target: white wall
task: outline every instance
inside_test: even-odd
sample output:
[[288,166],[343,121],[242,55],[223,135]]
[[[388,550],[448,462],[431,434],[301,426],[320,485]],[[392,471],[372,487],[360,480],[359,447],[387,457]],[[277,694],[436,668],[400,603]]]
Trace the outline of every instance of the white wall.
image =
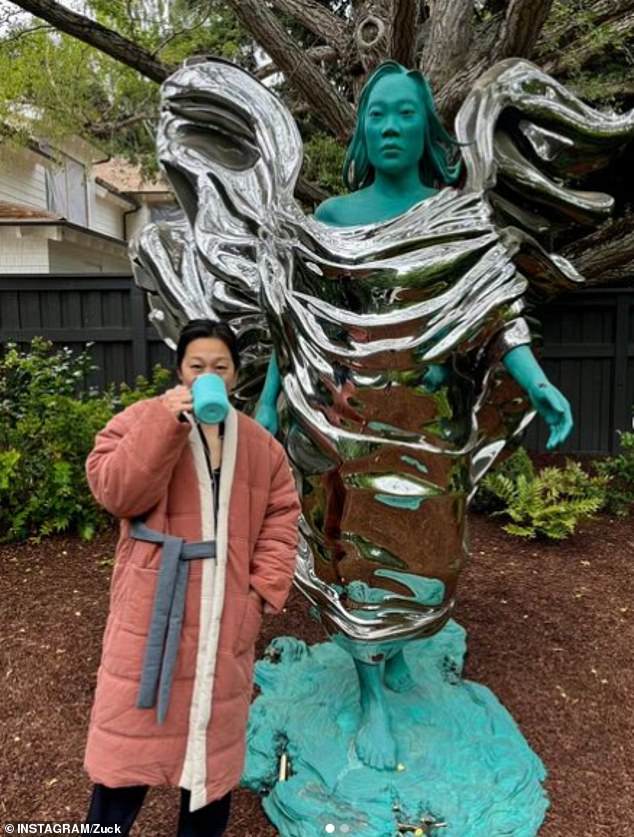
[[54,273],[119,273],[130,274],[131,270],[130,264],[125,254],[119,256],[91,247],[82,246],[65,241],[49,241],[49,272]]
[[97,231],[115,238],[123,239],[123,214],[125,210],[113,201],[96,195],[93,207],[92,220],[91,228]]
[[49,271],[48,240],[40,235],[28,235],[24,237],[18,237],[14,228],[0,229],[0,273],[45,273]]
[[150,214],[150,210],[147,204],[142,204],[139,210],[129,215],[127,219],[127,228],[128,240],[131,240],[133,236],[137,234],[146,224],[150,223],[151,218]]
[[0,150],[0,200],[36,208],[46,209],[46,194],[44,158],[27,149],[11,149],[5,143]]

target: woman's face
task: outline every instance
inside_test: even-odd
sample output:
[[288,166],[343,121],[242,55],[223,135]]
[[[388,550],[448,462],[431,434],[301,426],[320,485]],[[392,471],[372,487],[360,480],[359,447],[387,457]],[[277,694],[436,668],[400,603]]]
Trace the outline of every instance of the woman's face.
[[231,392],[237,381],[237,372],[228,347],[221,339],[210,337],[196,338],[188,343],[181,365],[178,371],[178,377],[182,384],[190,388],[195,378],[202,374],[211,373],[217,374],[224,380],[227,392]]
[[375,85],[369,97],[365,120],[365,137],[369,162],[375,170],[388,175],[399,175],[411,168],[417,167],[423,153],[424,123],[424,116],[420,93],[416,82],[407,75],[394,73],[383,76]]

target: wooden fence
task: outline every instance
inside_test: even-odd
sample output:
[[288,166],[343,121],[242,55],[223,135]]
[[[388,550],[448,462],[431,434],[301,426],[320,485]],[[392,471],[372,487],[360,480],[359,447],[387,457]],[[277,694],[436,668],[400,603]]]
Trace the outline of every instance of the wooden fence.
[[[94,341],[91,354],[99,368],[87,383],[100,387],[111,382],[133,382],[138,374],[148,375],[155,363],[172,368],[175,354],[167,347],[148,323],[146,297],[127,276],[89,275],[0,275],[0,344],[13,340],[25,346],[36,334],[78,350],[88,341]],[[575,430],[562,450],[580,453],[607,453],[617,450],[617,430],[631,430],[634,398],[634,282],[623,286],[579,291],[535,312],[542,325],[544,344],[541,356],[546,373],[571,401],[575,419]],[[547,433],[543,424],[538,418],[527,431],[524,444],[531,450],[544,451]]]
[[[618,430],[632,430],[632,411],[634,400],[634,282],[619,287],[584,289],[560,298],[535,314],[541,323],[544,342],[541,354],[541,363],[548,377],[566,396],[571,404],[575,421],[573,432],[561,450],[580,453],[603,454],[618,451]],[[538,417],[528,428],[523,442],[529,450],[544,451],[548,433],[545,425]]]
[[0,276],[0,345],[10,340],[26,346],[34,336],[43,336],[57,344],[80,350],[87,341],[95,341],[90,352],[99,369],[91,375],[87,383],[100,388],[111,382],[126,382],[132,384],[138,375],[147,376],[157,362],[171,369],[174,363],[174,353],[168,348],[148,321],[148,310],[145,294],[135,285],[130,277],[100,274],[95,276],[60,275]]

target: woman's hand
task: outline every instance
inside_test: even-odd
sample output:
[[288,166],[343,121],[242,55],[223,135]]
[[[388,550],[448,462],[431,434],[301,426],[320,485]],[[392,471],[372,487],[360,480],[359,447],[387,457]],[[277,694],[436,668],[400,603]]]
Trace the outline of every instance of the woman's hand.
[[277,434],[279,425],[276,407],[268,404],[261,404],[256,408],[255,420],[266,429],[274,436]]
[[192,394],[189,388],[183,385],[179,385],[166,391],[163,396],[163,403],[177,420],[182,412],[191,412],[193,405],[193,399]]
[[535,409],[548,425],[550,429],[550,433],[546,448],[551,450],[566,440],[570,433],[573,426],[570,404],[560,391],[550,383],[542,382],[529,389],[528,394]]

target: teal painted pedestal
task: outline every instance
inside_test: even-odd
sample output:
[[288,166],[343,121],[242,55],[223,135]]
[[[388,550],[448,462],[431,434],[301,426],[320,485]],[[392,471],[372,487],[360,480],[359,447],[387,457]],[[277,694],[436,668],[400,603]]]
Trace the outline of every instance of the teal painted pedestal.
[[[382,772],[365,766],[356,756],[353,738],[360,712],[358,682],[352,658],[332,641],[310,646],[289,636],[274,640],[256,666],[255,680],[261,692],[251,708],[243,785],[261,794],[264,810],[282,837],[323,837],[328,834],[351,837],[392,837],[404,834],[428,834],[449,837],[491,837],[505,835],[532,837],[537,834],[549,804],[541,784],[547,774],[541,761],[529,747],[512,718],[489,689],[460,677],[466,648],[466,632],[453,621],[431,639],[410,642],[404,652],[417,686],[406,694],[388,693],[392,727],[397,737],[399,770]],[[288,779],[278,780],[282,752],[287,754],[289,764]]]

